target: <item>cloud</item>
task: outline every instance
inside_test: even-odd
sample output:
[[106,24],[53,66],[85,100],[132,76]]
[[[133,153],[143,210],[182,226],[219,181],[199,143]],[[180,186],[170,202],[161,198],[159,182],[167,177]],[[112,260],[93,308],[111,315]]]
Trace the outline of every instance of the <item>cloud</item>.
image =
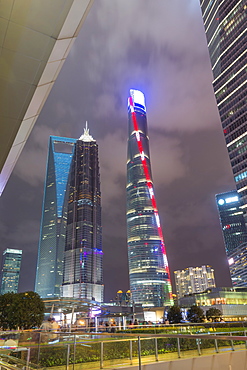
[[104,138],[97,140],[99,147],[100,168],[101,182],[102,202],[103,206],[108,206],[115,199],[119,198],[125,190],[126,182],[122,182],[122,178],[126,176],[126,140],[121,136],[119,132],[112,133],[108,133]]
[[[38,186],[44,182],[46,168],[45,167],[48,149],[48,141],[51,134],[51,130],[48,126],[44,125],[36,125],[33,130],[31,135],[25,147],[25,150],[23,150],[15,168],[14,173],[18,177],[33,186]],[[56,131],[54,129],[53,134],[56,135]]]
[[[199,3],[192,0],[184,2],[180,0],[167,1],[157,0],[151,2],[140,0],[131,1],[131,6],[125,2],[115,0],[109,8],[109,0],[102,0],[93,5],[86,22],[94,24],[90,28],[90,36],[85,32],[83,28],[73,48],[74,53],[68,58],[77,78],[67,82],[75,92],[75,103],[78,99],[78,92],[86,89],[91,101],[91,105],[83,108],[80,113],[91,110],[96,119],[115,116],[116,112],[125,111],[128,93],[130,88],[136,88],[142,90],[146,96],[148,115],[153,118],[153,125],[158,128],[164,128],[169,132],[199,130],[212,127],[217,110],[211,83],[212,77]],[[79,55],[83,55],[78,65]],[[83,105],[83,95],[80,103]]]
[[17,248],[21,249],[23,248],[27,251],[31,252],[34,248],[34,245],[37,249],[37,240],[39,233],[40,226],[40,222],[36,220],[28,219],[20,220],[11,231],[7,227],[6,225],[3,225],[4,231],[2,234],[3,241],[8,240],[9,245],[11,245],[11,248]]
[[170,137],[156,132],[149,135],[150,137],[150,154],[153,177],[154,183],[161,184],[165,186],[172,184],[176,180],[183,178],[186,174],[187,170],[187,164],[183,160],[183,153],[181,141],[175,137]]

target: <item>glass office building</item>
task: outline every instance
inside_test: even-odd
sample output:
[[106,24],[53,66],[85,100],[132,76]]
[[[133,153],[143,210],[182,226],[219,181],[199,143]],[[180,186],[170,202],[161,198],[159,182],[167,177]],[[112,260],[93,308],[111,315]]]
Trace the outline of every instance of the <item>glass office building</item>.
[[103,288],[102,259],[103,255],[102,248],[101,205],[100,181],[98,155],[98,146],[96,142],[89,133],[89,130],[86,128],[83,135],[76,142],[71,165],[71,169],[68,184],[68,197],[66,238],[64,260],[64,271],[62,289],[62,293],[63,297],[68,297],[81,298],[103,302]]
[[156,202],[154,194],[149,151],[149,140],[148,138],[145,99],[143,93],[136,90],[130,90],[130,96],[128,100],[128,155],[127,162],[127,229],[130,287],[133,301],[144,306],[161,306],[172,304],[171,291],[171,287],[167,257]]
[[229,257],[231,253],[243,243],[245,242],[247,237],[247,232],[243,212],[237,191],[233,189],[233,191],[222,193],[216,195],[216,202],[219,214],[222,232],[227,255]]
[[228,259],[231,277],[232,283],[234,287],[246,287],[247,285],[247,268],[246,270],[247,262],[247,243],[243,243],[231,253],[229,255],[229,259]]
[[63,257],[65,244],[66,224],[67,215],[66,212],[66,191],[69,173],[76,139],[51,136],[49,142],[49,147],[43,202],[40,236],[38,254],[38,258],[36,274],[35,291],[43,298],[56,297],[60,297],[60,288],[62,284],[63,270]]
[[224,134],[238,193],[240,198],[241,207],[245,212],[245,218],[247,218],[246,212],[247,202],[247,114],[246,106],[247,86],[247,77],[246,59],[247,51],[246,46],[247,24],[246,19],[247,5],[245,0],[200,0],[201,7],[211,62],[214,80],[213,85],[223,129]]
[[1,276],[1,294],[4,294],[10,292],[16,293],[18,292],[18,288],[20,272],[22,256],[22,250],[12,249],[6,249],[3,253],[2,267]]

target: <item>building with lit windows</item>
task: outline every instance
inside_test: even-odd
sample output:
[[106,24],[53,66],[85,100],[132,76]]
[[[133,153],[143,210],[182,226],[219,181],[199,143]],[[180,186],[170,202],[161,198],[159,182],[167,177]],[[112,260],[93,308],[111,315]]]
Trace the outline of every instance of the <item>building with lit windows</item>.
[[211,287],[215,287],[214,269],[210,266],[204,265],[200,267],[191,267],[181,270],[174,271],[175,279],[176,290],[178,299],[186,295],[194,293],[202,292]]
[[1,274],[1,294],[4,294],[10,292],[17,293],[18,291],[19,280],[21,264],[22,256],[22,250],[12,249],[6,249],[3,253],[2,267]]
[[234,251],[229,254],[229,259],[228,259],[231,277],[232,283],[234,287],[247,287],[247,243],[244,243],[239,246],[233,250]]
[[201,7],[214,79],[213,84],[214,89],[224,134],[238,193],[240,198],[241,206],[245,213],[245,218],[247,218],[246,212],[247,202],[247,119],[246,101],[247,91],[246,47],[247,25],[246,19],[247,5],[245,0],[226,0],[224,1],[200,0]]
[[220,288],[210,288],[205,291],[201,293],[196,293],[183,297],[179,299],[179,303],[180,307],[185,308],[189,308],[194,305],[200,306],[204,310],[204,315],[209,308],[214,308],[219,309],[222,313],[222,319],[226,321],[247,321],[247,288],[236,288],[222,287]]
[[135,90],[130,90],[130,96],[128,100],[128,147],[127,170],[127,232],[130,287],[133,303],[140,304],[144,306],[162,306],[172,304],[171,287],[167,257],[154,193],[149,152],[149,142],[147,130],[147,124],[145,100],[143,92]]
[[66,211],[66,191],[71,162],[74,149],[75,139],[51,136],[49,140],[49,147],[47,165],[42,212],[37,267],[36,274],[35,291],[43,298],[56,297],[60,297],[60,288],[62,283],[63,269],[63,257],[65,245],[66,223],[67,216]]
[[76,142],[72,159],[70,173],[68,183],[68,193],[67,220],[63,278],[62,291],[62,296],[94,300],[101,302],[103,301],[103,285],[102,262],[103,253],[102,248],[101,206],[100,178],[98,156],[98,146],[86,127],[84,134]]
[[218,209],[221,226],[223,236],[227,255],[229,257],[231,253],[243,243],[245,242],[247,237],[247,232],[243,212],[239,198],[238,192],[235,190],[223,193],[216,195],[216,202]]

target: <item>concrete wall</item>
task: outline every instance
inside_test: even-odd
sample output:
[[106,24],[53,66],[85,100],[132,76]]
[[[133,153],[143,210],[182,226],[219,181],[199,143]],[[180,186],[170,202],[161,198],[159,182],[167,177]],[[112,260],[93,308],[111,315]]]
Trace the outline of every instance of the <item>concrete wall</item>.
[[[142,370],[247,370],[247,350],[241,350],[243,351],[229,352],[230,353],[217,354],[210,356],[204,356],[192,358],[184,359],[180,359],[172,361],[160,362],[146,364],[142,366]],[[124,367],[124,370],[139,370],[138,366],[132,366],[130,367]],[[120,368],[116,369],[119,370]]]

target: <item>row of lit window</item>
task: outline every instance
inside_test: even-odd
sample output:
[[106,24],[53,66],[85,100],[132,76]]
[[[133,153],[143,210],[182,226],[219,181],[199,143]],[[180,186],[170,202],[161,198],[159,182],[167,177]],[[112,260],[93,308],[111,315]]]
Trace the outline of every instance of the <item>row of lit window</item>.
[[[247,124],[245,124],[244,125],[245,121],[242,117],[242,119],[240,119],[239,125],[239,129],[230,135],[226,138],[226,144],[227,142],[228,146],[230,146],[232,141],[236,139],[242,134],[246,135],[247,133]],[[241,127],[242,122],[243,124],[242,126]]]
[[221,96],[221,100],[224,96],[224,92],[225,94],[227,92],[229,95],[229,90],[231,91],[233,88],[234,84],[238,84],[243,81],[245,80],[245,66],[241,67],[243,68],[237,70],[236,72],[234,69],[233,73],[229,76],[227,81],[220,90],[221,91],[216,92],[216,97],[218,100]]

